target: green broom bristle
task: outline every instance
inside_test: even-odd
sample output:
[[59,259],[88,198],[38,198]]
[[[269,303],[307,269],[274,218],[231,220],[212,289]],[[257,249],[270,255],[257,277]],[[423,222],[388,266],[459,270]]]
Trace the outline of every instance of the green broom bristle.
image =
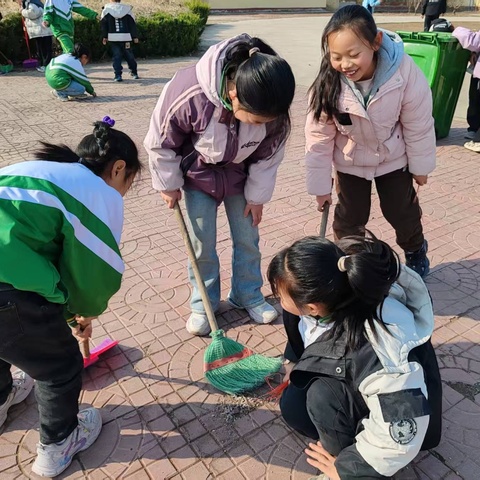
[[277,372],[280,368],[282,364],[281,358],[269,357],[254,353],[239,343],[224,336],[223,330],[217,330],[211,334],[213,340],[206,350],[204,356],[204,360],[206,368],[205,375],[208,381],[216,388],[230,394],[238,394],[255,389],[265,383],[267,377]]

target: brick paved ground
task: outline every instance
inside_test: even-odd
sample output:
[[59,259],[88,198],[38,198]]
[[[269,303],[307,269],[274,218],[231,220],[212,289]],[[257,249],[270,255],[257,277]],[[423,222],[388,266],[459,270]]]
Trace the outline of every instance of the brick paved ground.
[[[185,329],[190,289],[185,271],[186,257],[174,218],[151,188],[147,171],[126,199],[126,218],[122,249],[127,265],[123,285],[94,329],[94,344],[109,336],[121,344],[85,373],[82,403],[101,407],[104,427],[96,446],[79,455],[61,478],[96,480],[114,478],[197,480],[211,479],[238,480],[305,480],[316,472],[305,462],[305,440],[285,427],[274,404],[260,404],[231,424],[224,414],[229,399],[205,383],[202,373],[202,353],[209,340],[191,337]],[[480,157],[462,148],[465,123],[456,123],[449,138],[438,143],[438,169],[420,193],[433,268],[427,282],[435,302],[436,330],[434,335],[444,382],[444,433],[441,445],[429,453],[420,454],[414,465],[397,476],[402,479],[477,479],[480,466],[478,447],[480,443],[480,291],[477,284],[480,273]],[[96,64],[89,69],[99,97],[82,103],[62,103],[52,99],[42,76],[36,72],[21,72],[0,77],[0,166],[31,158],[29,153],[40,139],[76,145],[81,136],[90,132],[90,123],[108,114],[117,120],[117,127],[131,134],[140,145],[147,130],[150,114],[164,84],[179,67],[189,64],[194,58],[141,62],[140,80],[113,84],[110,65]],[[317,232],[319,217],[311,197],[305,194],[302,167],[305,88],[300,87],[293,109],[293,132],[280,173],[273,201],[267,206],[261,228],[264,266],[275,252],[300,237]],[[38,417],[33,393],[25,403],[13,408],[0,436],[0,479],[32,478],[31,467],[38,438]],[[262,353],[281,354],[285,339],[279,320],[272,325],[253,325],[243,312],[223,305],[218,319],[229,335]],[[221,258],[224,297],[229,287],[230,242],[224,212],[220,212],[218,249]],[[394,234],[382,217],[375,200],[370,228],[384,239],[393,243]]]

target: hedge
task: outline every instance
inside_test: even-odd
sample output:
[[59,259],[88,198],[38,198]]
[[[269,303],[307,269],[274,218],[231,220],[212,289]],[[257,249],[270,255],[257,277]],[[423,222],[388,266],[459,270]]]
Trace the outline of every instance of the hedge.
[[[180,56],[189,54],[197,49],[201,34],[208,18],[209,10],[208,4],[200,0],[192,0],[186,4],[189,12],[173,15],[166,13],[155,12],[149,16],[141,16],[136,19],[140,42],[134,46],[136,55],[143,58],[151,56]],[[29,57],[23,36],[21,17],[19,13],[7,15],[0,23],[0,51],[16,64]],[[88,46],[92,52],[92,60],[98,60],[104,58],[108,53],[108,46],[102,45],[102,38],[99,21],[90,20],[83,17],[75,16],[75,40]],[[0,54],[0,63],[5,63],[4,58]],[[37,50],[32,46],[32,54]]]

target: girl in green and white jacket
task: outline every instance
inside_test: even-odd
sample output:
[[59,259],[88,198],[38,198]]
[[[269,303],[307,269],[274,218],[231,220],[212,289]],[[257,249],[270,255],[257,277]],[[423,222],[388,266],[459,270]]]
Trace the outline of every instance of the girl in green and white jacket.
[[[43,144],[43,148],[36,153],[37,161],[22,162],[0,169],[0,427],[6,421],[8,409],[24,400],[32,389],[34,380],[39,413],[40,440],[32,470],[39,476],[56,477],[69,466],[75,454],[88,448],[98,437],[102,424],[100,412],[92,407],[79,412],[78,401],[82,385],[83,360],[76,337],[83,340],[91,336],[92,321],[106,309],[109,299],[119,289],[124,266],[119,250],[123,221],[123,198],[141,167],[136,146],[126,134],[112,128],[114,122],[108,116],[96,123],[93,133],[84,137],[75,152],[64,145]],[[74,319],[78,325],[73,331],[67,322]],[[11,374],[12,364],[19,369]]]
[[96,94],[87,76],[83,67],[89,62],[90,56],[90,50],[81,44],[75,44],[74,53],[63,54],[57,57],[53,58],[47,67],[45,74],[48,85],[53,89],[51,92],[54,97],[62,101],[75,100],[85,98],[87,92],[95,98]]
[[96,12],[84,6],[76,0],[46,0],[44,6],[43,25],[50,28],[60,44],[64,53],[69,53],[73,52],[74,46],[74,24],[73,13],[77,13],[89,19],[95,19],[98,15]]

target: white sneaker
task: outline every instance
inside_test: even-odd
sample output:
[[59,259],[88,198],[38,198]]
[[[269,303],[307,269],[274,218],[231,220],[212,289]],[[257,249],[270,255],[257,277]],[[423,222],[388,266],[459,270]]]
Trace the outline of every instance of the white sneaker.
[[55,90],[51,90],[50,92],[53,97],[63,102],[69,102],[68,97],[63,96],[59,95],[57,91]]
[[186,325],[186,329],[190,334],[198,336],[205,336],[209,334],[211,330],[208,320],[207,316],[204,314],[196,313],[192,313],[189,318]]
[[17,370],[12,373],[13,381],[12,389],[7,399],[0,407],[0,427],[6,422],[8,410],[12,406],[18,404],[25,400],[31,391],[34,385],[34,380],[21,370]]
[[480,153],[480,142],[469,141],[471,142],[466,142],[464,145],[465,148],[475,152],[478,153]]
[[278,313],[275,308],[265,301],[264,303],[258,306],[251,308],[246,309],[249,315],[256,323],[263,324],[268,324],[274,321],[278,317]]
[[69,101],[73,101],[89,99],[90,97],[90,95],[86,94],[80,94],[78,95],[69,95],[68,98]]
[[72,462],[73,456],[77,453],[85,450],[93,444],[99,435],[102,427],[102,420],[100,412],[98,409],[92,407],[81,411],[78,415],[78,419],[79,423],[76,429],[64,440],[58,444],[43,445],[42,443],[37,443],[37,457],[32,467],[32,471],[39,476],[48,477],[54,477],[58,475],[68,468]]

